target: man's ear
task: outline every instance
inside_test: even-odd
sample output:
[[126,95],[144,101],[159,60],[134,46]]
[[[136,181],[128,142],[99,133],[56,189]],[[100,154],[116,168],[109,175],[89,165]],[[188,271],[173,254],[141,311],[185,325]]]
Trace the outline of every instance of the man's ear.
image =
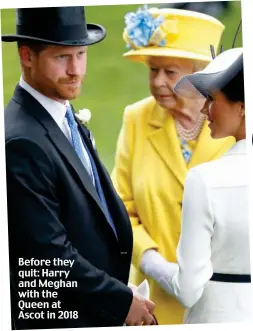
[[23,45],[25,46],[21,46],[19,50],[19,54],[21,62],[25,67],[29,67],[30,68],[32,64],[32,59],[33,53],[31,49],[27,46]]

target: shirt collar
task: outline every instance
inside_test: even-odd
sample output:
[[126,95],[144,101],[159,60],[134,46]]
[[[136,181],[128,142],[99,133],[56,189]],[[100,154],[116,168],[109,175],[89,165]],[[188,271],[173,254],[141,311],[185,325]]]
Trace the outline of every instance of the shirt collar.
[[66,100],[65,104],[59,102],[55,100],[49,98],[36,90],[27,83],[25,81],[21,75],[21,77],[19,83],[19,85],[34,97],[48,112],[55,121],[59,127],[61,127],[65,118],[66,110],[66,106],[68,106],[70,101]]

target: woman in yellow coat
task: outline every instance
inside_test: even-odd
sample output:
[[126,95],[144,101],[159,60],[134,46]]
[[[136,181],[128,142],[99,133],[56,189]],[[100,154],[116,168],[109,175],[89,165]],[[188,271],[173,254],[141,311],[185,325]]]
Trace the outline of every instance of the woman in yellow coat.
[[[149,67],[150,73],[149,77],[151,96],[125,108],[123,123],[117,146],[115,165],[112,176],[116,188],[128,211],[133,229],[134,237],[134,245],[132,261],[134,268],[131,280],[136,286],[147,277],[150,285],[150,299],[156,303],[155,314],[159,324],[179,324],[183,322],[184,309],[174,298],[159,287],[159,278],[151,279],[148,272],[143,274],[142,269],[148,270],[147,264],[143,269],[143,263],[153,263],[144,258],[146,252],[151,249],[157,250],[160,254],[162,261],[176,262],[176,250],[180,234],[181,224],[181,209],[185,177],[190,168],[221,156],[235,143],[233,138],[213,140],[204,117],[200,112],[204,101],[199,102],[182,99],[173,92],[174,85],[181,77],[205,67],[207,63],[211,61],[210,44],[217,50],[224,27],[218,20],[206,15],[188,11],[168,9],[140,9],[136,14],[131,13],[126,16],[126,28],[123,36],[131,49],[125,56],[130,59],[144,63]],[[161,262],[161,273],[165,271]],[[156,28],[152,31],[150,27]]]

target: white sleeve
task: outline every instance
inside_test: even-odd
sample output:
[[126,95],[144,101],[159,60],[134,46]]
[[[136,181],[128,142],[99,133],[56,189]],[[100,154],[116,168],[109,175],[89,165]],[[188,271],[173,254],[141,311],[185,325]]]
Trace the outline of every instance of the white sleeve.
[[183,202],[182,219],[181,234],[177,250],[177,256],[178,264],[172,263],[165,260],[159,253],[154,250],[149,250],[144,253],[142,258],[141,267],[142,271],[156,281],[168,294],[173,295],[186,307],[190,308],[198,301],[202,294],[205,285],[211,277],[213,273],[211,261],[211,241],[214,223],[210,201],[206,184],[200,174],[198,169],[194,168],[189,171],[185,184]]
[[[175,263],[171,263],[169,262],[161,255],[155,250],[154,249],[150,249],[146,251],[143,254],[141,261],[140,268],[142,272],[150,277],[158,283],[164,290],[170,294],[174,291],[170,289],[171,287],[171,279],[173,275],[174,275],[178,268],[178,265]],[[165,285],[164,283],[164,279],[166,279]]]
[[183,305],[188,308],[192,307],[199,299],[203,292],[204,287],[213,274],[213,270],[211,260],[211,240],[214,229],[214,222],[211,205],[206,184],[197,168],[194,168],[189,171],[185,184],[183,200],[181,235],[177,249],[178,270],[173,276],[171,281],[174,290],[174,294]]

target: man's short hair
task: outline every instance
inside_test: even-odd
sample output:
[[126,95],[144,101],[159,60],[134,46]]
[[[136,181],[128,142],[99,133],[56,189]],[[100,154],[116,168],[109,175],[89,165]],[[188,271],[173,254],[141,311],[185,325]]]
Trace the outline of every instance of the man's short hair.
[[16,42],[19,50],[22,46],[26,46],[28,47],[34,52],[38,54],[42,51],[46,49],[46,48],[50,45],[42,42],[36,41],[25,40],[24,40]]

